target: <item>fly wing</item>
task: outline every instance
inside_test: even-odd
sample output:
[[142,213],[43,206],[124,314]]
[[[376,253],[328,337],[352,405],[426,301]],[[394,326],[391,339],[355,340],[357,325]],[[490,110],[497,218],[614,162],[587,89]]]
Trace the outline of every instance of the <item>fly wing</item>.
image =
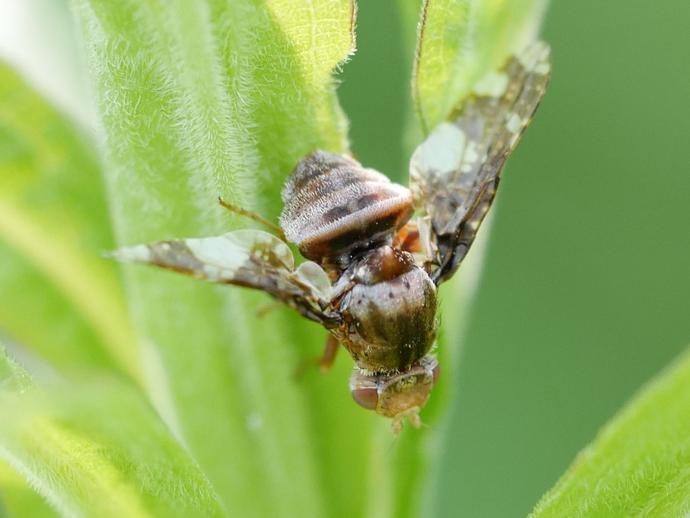
[[438,253],[429,268],[437,285],[452,276],[467,252],[493,200],[503,165],[520,140],[545,92],[550,72],[549,48],[544,42],[535,42],[519,55],[511,57],[503,68],[489,74],[476,84],[473,91],[449,120],[440,124],[415,151],[410,161],[410,187],[416,204],[431,220],[433,235]]
[[329,308],[331,284],[326,273],[316,263],[306,262],[295,270],[293,254],[284,242],[271,234],[256,230],[239,230],[214,237],[194,238],[162,241],[118,249],[110,255],[120,261],[146,263],[216,283],[237,285],[261,290],[292,307],[306,317],[330,327],[340,322],[339,314]]

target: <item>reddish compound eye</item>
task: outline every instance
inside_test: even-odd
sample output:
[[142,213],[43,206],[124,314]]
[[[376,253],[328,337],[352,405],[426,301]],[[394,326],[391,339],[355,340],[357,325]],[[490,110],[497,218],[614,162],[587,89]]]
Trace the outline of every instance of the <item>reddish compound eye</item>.
[[363,388],[356,388],[352,389],[351,393],[353,398],[355,402],[366,409],[375,410],[378,404],[378,391],[376,387],[365,387]]

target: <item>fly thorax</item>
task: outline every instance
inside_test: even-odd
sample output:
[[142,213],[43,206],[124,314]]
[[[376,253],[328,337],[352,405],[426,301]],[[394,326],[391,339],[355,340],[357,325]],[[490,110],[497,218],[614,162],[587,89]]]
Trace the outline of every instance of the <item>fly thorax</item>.
[[354,266],[354,287],[346,294],[341,303],[341,309],[347,316],[348,325],[345,340],[347,346],[360,368],[373,372],[392,372],[406,369],[426,354],[432,346],[436,332],[436,316],[437,302],[435,285],[424,270],[417,266],[409,253],[385,246],[370,252]]

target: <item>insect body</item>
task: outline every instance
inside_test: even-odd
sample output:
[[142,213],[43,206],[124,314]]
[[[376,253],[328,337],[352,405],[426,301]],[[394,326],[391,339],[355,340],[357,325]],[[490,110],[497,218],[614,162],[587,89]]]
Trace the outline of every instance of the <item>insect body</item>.
[[[295,268],[293,255],[281,238],[257,230],[241,230],[215,237],[163,241],[118,250],[114,255],[119,259],[144,262],[216,282],[261,289],[327,329],[332,338],[324,358],[331,359],[338,342],[348,350],[356,363],[349,385],[356,403],[393,419],[397,428],[405,416],[415,425],[440,371],[437,360],[429,354],[436,336],[437,286],[452,276],[467,253],[494,198],[503,164],[518,142],[545,92],[550,69],[548,47],[538,41],[481,81],[460,108],[445,122],[441,123],[415,151],[410,162],[410,189],[393,183],[380,173],[363,167],[353,158],[316,150],[298,164],[284,187],[280,224],[286,239],[296,244],[307,261]],[[411,220],[415,210],[421,215]]]
[[300,162],[287,181],[282,194],[284,206],[280,222],[288,240],[297,244],[302,255],[335,270],[343,270],[352,262],[351,258],[390,240],[393,232],[409,219],[413,211],[411,192],[404,187],[393,183],[384,175],[374,170],[364,168],[352,158],[325,152],[317,151]]

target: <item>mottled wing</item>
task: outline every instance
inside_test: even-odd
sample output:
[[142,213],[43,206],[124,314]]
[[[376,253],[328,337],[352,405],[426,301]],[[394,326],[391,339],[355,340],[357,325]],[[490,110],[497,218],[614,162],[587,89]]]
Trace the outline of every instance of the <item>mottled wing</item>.
[[536,42],[519,55],[511,57],[503,68],[488,75],[477,83],[471,94],[458,110],[445,122],[441,123],[415,151],[410,162],[410,186],[416,205],[430,218],[437,251],[436,256],[429,268],[437,285],[453,275],[472,243],[477,231],[493,200],[502,168],[530,121],[545,92],[550,72],[549,48],[544,42]]
[[329,308],[331,285],[326,273],[316,263],[306,262],[295,270],[293,254],[284,242],[271,234],[256,230],[240,230],[213,237],[161,241],[119,249],[110,255],[119,260],[146,263],[216,283],[231,284],[262,290],[297,310],[306,317],[330,327],[340,322],[340,316]]

